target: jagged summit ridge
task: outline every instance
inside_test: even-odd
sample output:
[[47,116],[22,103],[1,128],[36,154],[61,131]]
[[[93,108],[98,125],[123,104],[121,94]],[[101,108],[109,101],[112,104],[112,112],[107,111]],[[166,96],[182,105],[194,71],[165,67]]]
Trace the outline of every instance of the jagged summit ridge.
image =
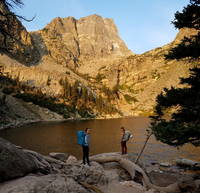
[[[132,52],[128,49],[123,40],[119,36],[117,28],[114,23],[112,19],[104,18],[96,14],[92,15],[78,19],[78,20],[72,17],[62,18],[58,17],[54,19],[43,29],[37,32],[33,32],[33,36],[38,43],[43,45],[42,47],[46,49],[46,52],[54,58],[58,58],[57,51],[62,52],[62,56],[65,56],[64,60],[68,62],[68,67],[71,64],[76,63],[80,60],[84,62],[84,60],[113,56],[123,56],[132,54]],[[59,51],[59,47],[63,49]],[[38,42],[39,38],[41,41]]]

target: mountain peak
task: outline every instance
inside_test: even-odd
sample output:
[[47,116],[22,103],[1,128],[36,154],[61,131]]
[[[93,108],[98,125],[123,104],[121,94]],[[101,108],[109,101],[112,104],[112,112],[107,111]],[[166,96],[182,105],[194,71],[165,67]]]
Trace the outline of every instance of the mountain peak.
[[102,18],[103,20],[103,17],[97,14],[92,14],[85,17],[81,17],[84,18],[93,18],[91,19]]
[[[63,58],[64,65],[67,61],[70,63],[80,60],[83,62],[86,60],[102,58],[113,56],[121,56],[133,54],[127,47],[124,42],[119,36],[117,28],[113,20],[108,18],[104,18],[96,14],[95,14],[77,19],[73,17],[69,17],[63,18],[58,17],[54,19],[42,30],[34,33],[40,33],[41,39],[42,40],[40,44],[44,44],[48,51],[53,57],[58,58],[57,54],[61,55],[59,58]],[[54,43],[52,44],[51,40],[54,40]],[[58,50],[59,47],[63,49]]]

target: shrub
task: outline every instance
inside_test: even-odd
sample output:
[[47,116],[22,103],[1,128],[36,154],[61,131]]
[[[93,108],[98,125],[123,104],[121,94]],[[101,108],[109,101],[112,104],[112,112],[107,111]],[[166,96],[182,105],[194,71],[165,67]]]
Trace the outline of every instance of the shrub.
[[137,102],[138,100],[134,97],[127,94],[125,94],[124,97],[126,101],[130,104],[133,102]]

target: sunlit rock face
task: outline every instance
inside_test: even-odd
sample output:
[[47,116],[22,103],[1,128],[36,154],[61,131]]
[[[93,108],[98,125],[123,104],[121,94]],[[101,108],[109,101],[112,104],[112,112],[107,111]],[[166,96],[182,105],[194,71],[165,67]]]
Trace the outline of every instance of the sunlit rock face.
[[49,23],[45,28],[39,31],[31,33],[37,43],[41,54],[49,55],[58,62],[71,68],[75,68],[79,66],[87,60],[103,58],[111,56],[123,56],[132,54],[123,41],[119,37],[117,28],[114,23],[112,19],[104,18],[95,14],[90,16],[81,18],[78,20],[72,17],[62,18],[56,18]]

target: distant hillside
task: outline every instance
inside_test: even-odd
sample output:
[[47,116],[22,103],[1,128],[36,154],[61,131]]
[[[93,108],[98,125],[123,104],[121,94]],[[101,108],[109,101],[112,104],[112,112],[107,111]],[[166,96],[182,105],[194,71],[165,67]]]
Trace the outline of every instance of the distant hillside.
[[157,95],[161,92],[164,87],[168,88],[172,86],[176,87],[179,86],[179,78],[187,76],[189,72],[188,70],[191,66],[188,60],[181,61],[173,60],[166,60],[164,55],[168,53],[170,49],[179,43],[184,37],[188,37],[197,33],[197,30],[190,30],[185,28],[180,30],[176,37],[174,41],[162,47],[157,48],[140,55],[133,55],[119,59],[118,61],[111,62],[108,64],[104,63],[97,72],[102,77],[101,83],[109,88],[113,88],[117,89],[120,96],[119,109],[122,109],[125,114],[133,115],[148,114],[152,113],[155,103],[155,99]]

